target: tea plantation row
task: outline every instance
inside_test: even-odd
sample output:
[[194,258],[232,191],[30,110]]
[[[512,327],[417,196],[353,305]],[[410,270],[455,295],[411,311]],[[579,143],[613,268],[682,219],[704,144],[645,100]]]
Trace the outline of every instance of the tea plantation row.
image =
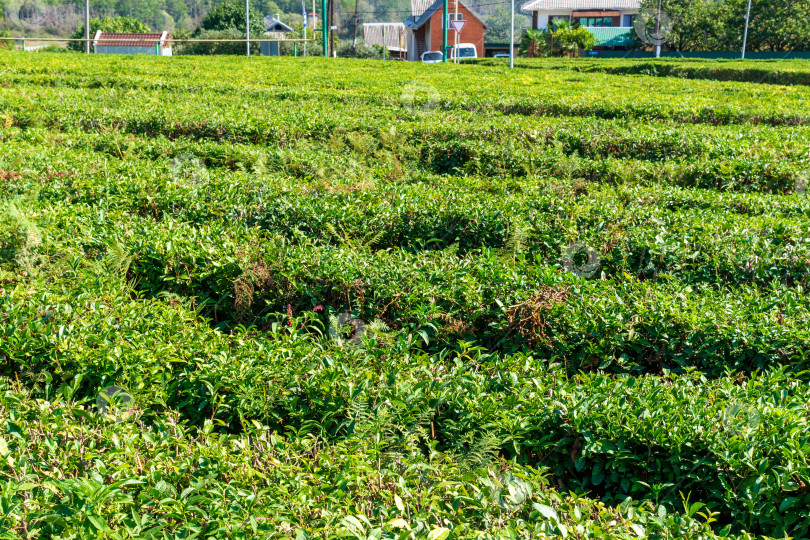
[[[552,69],[580,72],[671,77],[705,80],[730,81],[784,85],[810,85],[810,74],[807,69],[807,60],[790,59],[791,53],[775,53],[774,58],[766,61],[758,60],[742,61],[738,59],[708,60],[685,57],[671,57],[654,60],[635,59],[629,50],[626,58],[607,61],[598,59],[584,58],[574,60],[568,59],[517,59],[519,68]],[[483,59],[467,61],[484,65],[497,66],[504,61]]]

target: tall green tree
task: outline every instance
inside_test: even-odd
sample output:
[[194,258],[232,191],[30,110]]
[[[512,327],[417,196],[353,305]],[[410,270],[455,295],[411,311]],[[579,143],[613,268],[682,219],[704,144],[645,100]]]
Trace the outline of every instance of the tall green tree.
[[567,54],[575,54],[579,49],[588,50],[593,49],[597,43],[596,39],[592,33],[586,29],[581,27],[576,27],[567,21],[563,21],[556,24],[556,28],[552,32],[554,45]]
[[[495,41],[505,42],[509,42],[511,24],[510,11],[509,7],[500,7],[486,19],[489,30],[487,30],[487,39]],[[531,23],[530,17],[522,13],[516,11],[514,20],[515,24],[515,33],[516,41],[519,41],[524,30],[528,29]]]
[[[245,3],[240,0],[226,0],[212,9],[203,17],[200,28],[202,30],[217,31],[232,30],[238,30],[242,32],[244,38],[246,23],[245,25],[246,18]],[[250,7],[251,16],[250,19],[250,28],[252,36],[259,36],[263,34],[265,30],[265,24],[263,20],[265,15],[261,10],[257,8],[254,2],[251,2]]]
[[519,48],[518,55],[524,57],[539,57],[551,55],[550,42],[550,33],[544,29],[529,29],[521,35],[521,40]]
[[[772,51],[776,52],[785,51],[810,50],[810,0],[756,0],[752,5],[748,38],[748,49],[754,51]],[[741,28],[744,24],[745,2],[741,0],[733,0],[737,6],[735,10],[737,17],[736,22]]]
[[163,0],[163,6],[166,12],[168,12],[174,20],[179,22],[184,20],[188,16],[189,8],[184,0]]
[[[192,38],[207,39],[244,39],[246,35],[246,22],[245,4],[240,0],[226,0],[209,11],[202,19],[200,27],[192,34]],[[245,55],[245,43],[233,42],[235,43],[195,43],[182,47],[181,52],[185,54],[224,54]],[[250,10],[250,30],[251,38],[260,39],[265,31],[264,13],[251,1]],[[259,54],[259,43],[251,43],[251,54]]]

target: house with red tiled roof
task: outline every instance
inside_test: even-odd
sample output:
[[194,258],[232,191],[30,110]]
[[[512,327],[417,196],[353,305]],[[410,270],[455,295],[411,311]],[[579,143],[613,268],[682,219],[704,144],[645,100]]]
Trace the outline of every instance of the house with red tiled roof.
[[103,32],[98,30],[93,39],[93,45],[95,54],[146,54],[162,56],[172,56],[171,37],[166,31],[159,33],[115,33]]

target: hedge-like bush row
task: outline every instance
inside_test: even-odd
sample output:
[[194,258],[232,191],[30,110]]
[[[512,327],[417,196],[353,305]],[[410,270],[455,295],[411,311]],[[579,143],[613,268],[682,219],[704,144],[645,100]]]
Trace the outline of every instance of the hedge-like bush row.
[[[465,346],[430,356],[413,351],[414,338],[400,333],[392,342],[385,331],[368,334],[361,348],[342,348],[308,333],[306,325],[315,324],[312,314],[284,321],[258,340],[253,329],[227,336],[211,329],[180,301],[129,300],[115,293],[115,276],[99,265],[54,280],[56,290],[77,282],[85,293],[77,298],[48,295],[36,302],[20,303],[14,298],[34,291],[21,285],[3,299],[8,324],[24,331],[2,339],[5,373],[34,388],[39,398],[48,401],[39,414],[50,413],[51,402],[62,396],[92,397],[113,382],[130,390],[145,423],[157,422],[172,409],[202,426],[213,421],[199,445],[213,444],[207,435],[215,424],[250,435],[254,421],[301,440],[316,436],[344,448],[359,444],[353,437],[378,443],[361,451],[384,452],[391,468],[406,466],[408,452],[416,460],[423,445],[459,460],[459,467],[478,467],[500,455],[518,465],[545,466],[558,483],[617,504],[629,497],[647,499],[671,509],[682,509],[681,496],[704,502],[730,530],[801,537],[807,530],[807,447],[807,386],[778,370],[749,378],[726,375],[711,381],[696,375],[652,377],[567,376],[562,364],[548,370],[546,361],[519,354],[504,358]],[[27,340],[48,335],[46,347],[37,347],[36,358],[53,366],[45,371],[18,365],[25,352],[15,348]],[[37,423],[23,430],[16,415],[11,430],[11,448],[31,448],[23,442]],[[106,474],[114,481],[121,470],[111,466]],[[452,469],[435,475],[446,482],[453,475]],[[133,487],[132,496],[146,496]]]
[[520,538],[552,538],[579,535],[663,538],[684,537],[753,539],[752,535],[713,534],[702,503],[686,503],[687,516],[629,501],[615,508],[580,495],[556,493],[540,471],[496,458],[490,452],[456,455],[450,452],[435,452],[429,462],[391,435],[373,443],[375,422],[357,425],[354,435],[342,441],[326,443],[315,437],[284,437],[252,422],[238,436],[219,433],[211,421],[198,428],[185,426],[169,416],[145,425],[138,409],[107,417],[89,412],[87,405],[58,395],[45,402],[4,381],[0,403],[0,418],[13,435],[2,437],[3,471],[13,477],[4,483],[3,499],[9,510],[2,524],[9,537],[18,533],[43,537],[74,536],[96,537],[181,538],[191,535],[256,536],[279,535],[290,538],[334,538],[367,534],[388,538],[433,538],[448,533],[458,539],[479,538],[483,534],[502,534]]
[[[753,60],[743,61],[736,59],[705,60],[694,58],[664,58],[653,60],[632,57],[633,53],[628,51],[628,59],[595,60],[586,58],[562,61],[558,59],[518,59],[516,64],[518,68],[560,70],[593,73],[605,73],[615,75],[636,75],[683,78],[701,80],[724,81],[779,85],[810,85],[810,61],[803,59],[789,59],[790,53],[783,53],[783,58],[775,58],[771,60]],[[493,59],[478,59],[467,61],[480,65],[497,66],[503,63]]]

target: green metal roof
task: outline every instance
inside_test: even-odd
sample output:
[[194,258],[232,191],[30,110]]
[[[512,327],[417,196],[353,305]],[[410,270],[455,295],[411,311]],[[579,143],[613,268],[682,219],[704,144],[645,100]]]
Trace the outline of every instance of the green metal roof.
[[622,27],[587,27],[586,29],[594,35],[600,47],[623,47],[629,42],[633,42],[632,33],[632,28]]

